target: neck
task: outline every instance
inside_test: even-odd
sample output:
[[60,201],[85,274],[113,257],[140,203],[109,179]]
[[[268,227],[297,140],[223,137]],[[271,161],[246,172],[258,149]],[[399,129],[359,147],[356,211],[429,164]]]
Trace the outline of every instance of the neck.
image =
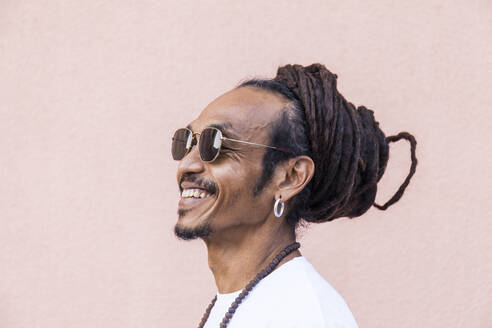
[[[276,224],[274,226],[263,224],[259,226],[252,226],[236,228],[234,230],[226,231],[216,234],[212,237],[205,240],[208,251],[208,260],[209,266],[214,276],[219,293],[230,293],[244,288],[247,283],[256,276],[256,274],[266,267],[280,251],[289,245],[295,242],[295,231],[285,223],[279,224],[273,220]],[[277,268],[294,257],[301,256],[300,252],[296,250],[284,258],[277,266]]]

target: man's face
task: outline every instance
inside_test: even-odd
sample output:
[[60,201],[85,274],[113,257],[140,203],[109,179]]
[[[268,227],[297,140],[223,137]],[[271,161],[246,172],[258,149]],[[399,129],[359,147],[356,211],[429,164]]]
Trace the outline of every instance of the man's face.
[[[272,185],[267,185],[259,195],[254,195],[253,190],[263,170],[262,161],[266,148],[224,140],[219,156],[212,163],[201,161],[196,144],[192,149],[178,164],[177,179],[181,193],[178,208],[179,218],[175,228],[176,235],[184,239],[205,238],[213,236],[224,239],[236,238],[247,230],[251,231],[265,220],[271,211],[274,200],[274,191]],[[228,92],[216,99],[203,110],[199,117],[190,123],[189,128],[196,133],[209,126],[219,127],[225,137],[267,145],[269,141],[269,134],[273,123],[279,116],[286,104],[281,97],[266,91],[250,87],[243,87]]]

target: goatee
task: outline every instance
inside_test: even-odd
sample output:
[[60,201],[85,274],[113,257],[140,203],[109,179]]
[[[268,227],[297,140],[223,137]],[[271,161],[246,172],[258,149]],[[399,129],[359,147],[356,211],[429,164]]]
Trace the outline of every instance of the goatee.
[[206,222],[196,227],[192,228],[183,227],[178,223],[175,225],[174,230],[175,235],[178,239],[187,240],[192,240],[209,236],[212,231],[208,223]]

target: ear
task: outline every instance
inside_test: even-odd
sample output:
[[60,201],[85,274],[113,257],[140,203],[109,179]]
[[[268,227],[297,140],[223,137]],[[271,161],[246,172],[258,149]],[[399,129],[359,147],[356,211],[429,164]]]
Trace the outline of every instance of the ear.
[[313,160],[307,156],[297,156],[299,157],[292,158],[285,162],[285,164],[279,167],[279,172],[277,172],[276,180],[277,184],[277,190],[275,194],[275,198],[281,197],[283,202],[285,202],[292,198],[303,190],[314,176],[315,166]]

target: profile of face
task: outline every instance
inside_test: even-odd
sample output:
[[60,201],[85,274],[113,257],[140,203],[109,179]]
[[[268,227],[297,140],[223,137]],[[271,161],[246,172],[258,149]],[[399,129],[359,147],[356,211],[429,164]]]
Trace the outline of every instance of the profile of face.
[[[269,183],[258,194],[254,191],[263,171],[263,157],[267,148],[227,140],[223,140],[220,154],[213,162],[202,162],[196,145],[180,160],[177,172],[177,181],[181,194],[178,205],[178,220],[175,226],[175,235],[182,239],[209,238],[233,239],[246,230],[253,230],[264,222],[271,213],[277,190],[275,183]],[[272,126],[285,109],[286,101],[280,96],[267,91],[251,87],[242,87],[230,91],[220,96],[207,106],[196,119],[187,126],[194,133],[199,133],[207,127],[216,127],[222,131],[224,137],[265,145],[269,145],[269,137]],[[199,138],[198,134],[194,137]]]

